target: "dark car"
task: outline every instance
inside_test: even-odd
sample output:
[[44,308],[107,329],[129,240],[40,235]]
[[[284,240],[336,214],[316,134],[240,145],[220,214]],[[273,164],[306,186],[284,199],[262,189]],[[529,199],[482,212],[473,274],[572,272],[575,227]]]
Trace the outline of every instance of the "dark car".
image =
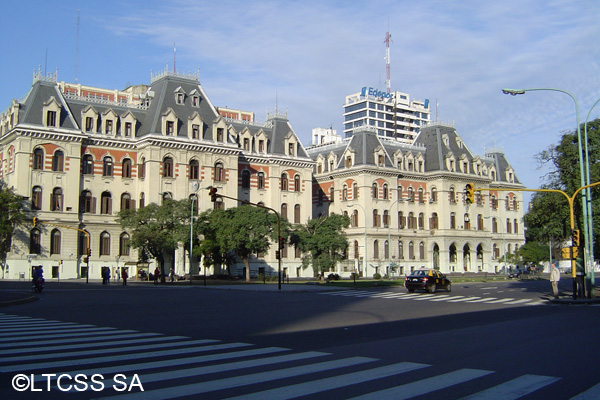
[[413,271],[410,275],[405,277],[405,286],[410,293],[412,293],[418,289],[426,290],[430,293],[434,293],[438,289],[442,288],[451,293],[451,281],[442,273],[434,269],[418,269]]

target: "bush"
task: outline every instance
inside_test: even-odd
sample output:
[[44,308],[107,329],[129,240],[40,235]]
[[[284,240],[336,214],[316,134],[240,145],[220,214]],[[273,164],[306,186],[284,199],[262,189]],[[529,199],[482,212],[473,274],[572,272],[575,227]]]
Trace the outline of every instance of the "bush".
[[341,279],[339,275],[335,273],[331,273],[327,276],[327,280],[330,281],[339,280]]
[[355,272],[353,272],[350,277],[352,279],[357,279],[359,278],[359,274]]
[[373,274],[373,279],[379,280],[380,278],[381,280],[381,275],[380,273],[377,273]]

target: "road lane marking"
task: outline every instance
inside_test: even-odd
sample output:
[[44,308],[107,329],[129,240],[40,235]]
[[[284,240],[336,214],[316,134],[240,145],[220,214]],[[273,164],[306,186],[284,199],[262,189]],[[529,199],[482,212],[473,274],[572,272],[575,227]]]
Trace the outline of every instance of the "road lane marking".
[[437,297],[439,298],[430,300],[431,301],[447,301],[452,299],[456,299],[463,298],[466,296],[453,296],[441,298],[441,296],[439,296]]
[[428,367],[431,365],[406,362],[396,364],[348,374],[326,378],[294,385],[286,386],[274,389],[229,398],[226,400],[262,400],[266,399],[273,400],[284,400],[314,394],[325,391],[334,389],[400,374]]
[[462,400],[486,400],[505,399],[507,400],[520,398],[541,388],[560,380],[560,378],[546,376],[532,375],[523,375],[523,376],[488,389],[463,398]]
[[[364,357],[353,357],[344,359],[325,362],[320,363],[256,373],[242,376],[237,376],[210,381],[173,387],[126,394],[108,397],[104,398],[113,400],[122,399],[152,399],[156,400],[177,398],[178,397],[189,396],[221,390],[277,380],[281,379],[337,369],[366,363],[376,361],[376,359]],[[166,376],[165,372],[157,375]],[[146,382],[142,377],[141,382]]]
[[600,383],[598,384],[570,399],[571,400],[590,400],[599,399],[600,397]]
[[492,371],[473,369],[461,369],[459,370],[425,379],[398,386],[370,393],[350,399],[351,400],[371,400],[388,399],[401,400],[423,395],[442,389],[472,380],[493,373]]
[[516,299],[512,298],[503,298],[505,299],[500,299],[486,302],[486,304],[490,304],[505,303]]

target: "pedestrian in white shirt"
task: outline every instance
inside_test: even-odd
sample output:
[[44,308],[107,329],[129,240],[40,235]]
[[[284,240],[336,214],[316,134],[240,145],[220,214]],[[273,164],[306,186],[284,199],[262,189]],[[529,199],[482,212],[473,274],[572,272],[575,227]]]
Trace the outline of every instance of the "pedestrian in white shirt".
[[558,298],[558,283],[560,279],[560,272],[556,266],[556,262],[552,262],[550,277],[551,284],[552,286],[553,294],[555,298]]

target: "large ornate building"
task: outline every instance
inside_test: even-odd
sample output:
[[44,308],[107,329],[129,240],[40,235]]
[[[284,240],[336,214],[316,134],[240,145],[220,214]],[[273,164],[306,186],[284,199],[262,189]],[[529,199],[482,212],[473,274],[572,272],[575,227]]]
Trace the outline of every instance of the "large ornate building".
[[[239,119],[226,118],[236,110],[218,110],[210,101],[196,76],[165,71],[152,77],[150,85],[133,86],[121,91],[96,88],[58,82],[55,75],[45,76],[35,73],[32,88],[22,101],[15,100],[0,118],[0,177],[25,198],[31,215],[43,222],[17,234],[3,274],[5,278],[29,278],[31,266],[42,265],[50,278],[82,278],[88,273],[86,260],[89,239],[89,278],[100,278],[102,268],[127,267],[132,277],[142,268],[154,268],[153,264],[139,264],[136,252],[128,247],[130,236],[115,220],[118,210],[140,207],[166,198],[195,200],[198,188],[214,186],[223,194],[279,209],[294,223],[306,222],[312,214],[311,197],[313,164],[284,114],[274,112],[261,124],[253,122],[253,113],[238,112]],[[189,273],[188,256],[182,247],[168,263],[180,274]],[[284,268],[298,268],[301,263],[299,252],[285,250]],[[255,260],[256,271],[277,264],[274,249],[261,260]],[[204,210],[213,206],[206,191],[200,191],[195,209]],[[235,201],[225,200],[224,207],[236,206]],[[198,260],[193,261],[192,271],[198,271]]]
[[[314,198],[315,214],[342,213],[350,217],[348,261],[341,266],[341,272],[359,271],[363,276],[382,275],[404,275],[418,267],[434,267],[446,272],[499,272],[505,265],[500,259],[507,253],[513,252],[524,243],[523,222],[523,206],[521,192],[509,190],[523,188],[501,150],[490,151],[483,157],[473,156],[452,125],[432,124],[423,128],[414,142],[409,144],[380,136],[374,127],[364,126],[356,128],[350,139],[317,145],[307,148],[309,155],[316,161]],[[467,201],[465,189],[470,182],[476,187],[473,205]]]
[[[501,254],[513,251],[524,242],[522,223],[523,207],[519,192],[497,190],[522,187],[502,152],[490,152],[483,157],[473,156],[452,127],[440,125],[425,126],[411,143],[381,136],[370,126],[358,127],[348,139],[332,138],[333,130],[314,145],[305,150],[284,113],[270,113],[264,123],[254,122],[254,113],[215,107],[205,93],[197,76],[166,71],[151,77],[150,85],[136,85],[120,91],[59,82],[54,75],[35,74],[31,89],[22,100],[15,100],[0,117],[0,178],[24,198],[24,208],[42,223],[18,231],[1,277],[29,279],[32,266],[43,265],[48,279],[100,278],[102,269],[128,268],[130,277],[145,269],[154,270],[155,262],[139,263],[136,251],[127,246],[131,235],[114,220],[118,211],[160,202],[168,198],[194,201],[194,209],[203,211],[214,206],[204,188],[216,186],[221,194],[274,208],[292,223],[306,223],[310,218],[333,212],[350,215],[348,260],[335,271],[346,276],[356,270],[369,277],[375,273],[401,275],[416,267],[433,266],[445,271],[499,271]],[[301,269],[302,255],[292,246],[281,251],[283,273],[289,277],[312,276],[313,271]],[[274,245],[269,252],[251,259],[251,275],[278,271]],[[181,246],[167,262],[180,276],[190,271],[188,252]],[[466,204],[463,191],[469,181],[482,191],[471,205]],[[193,259],[191,272],[200,272],[199,260]],[[232,268],[233,273],[244,274],[242,262]],[[223,207],[236,207],[236,201],[225,199]]]

